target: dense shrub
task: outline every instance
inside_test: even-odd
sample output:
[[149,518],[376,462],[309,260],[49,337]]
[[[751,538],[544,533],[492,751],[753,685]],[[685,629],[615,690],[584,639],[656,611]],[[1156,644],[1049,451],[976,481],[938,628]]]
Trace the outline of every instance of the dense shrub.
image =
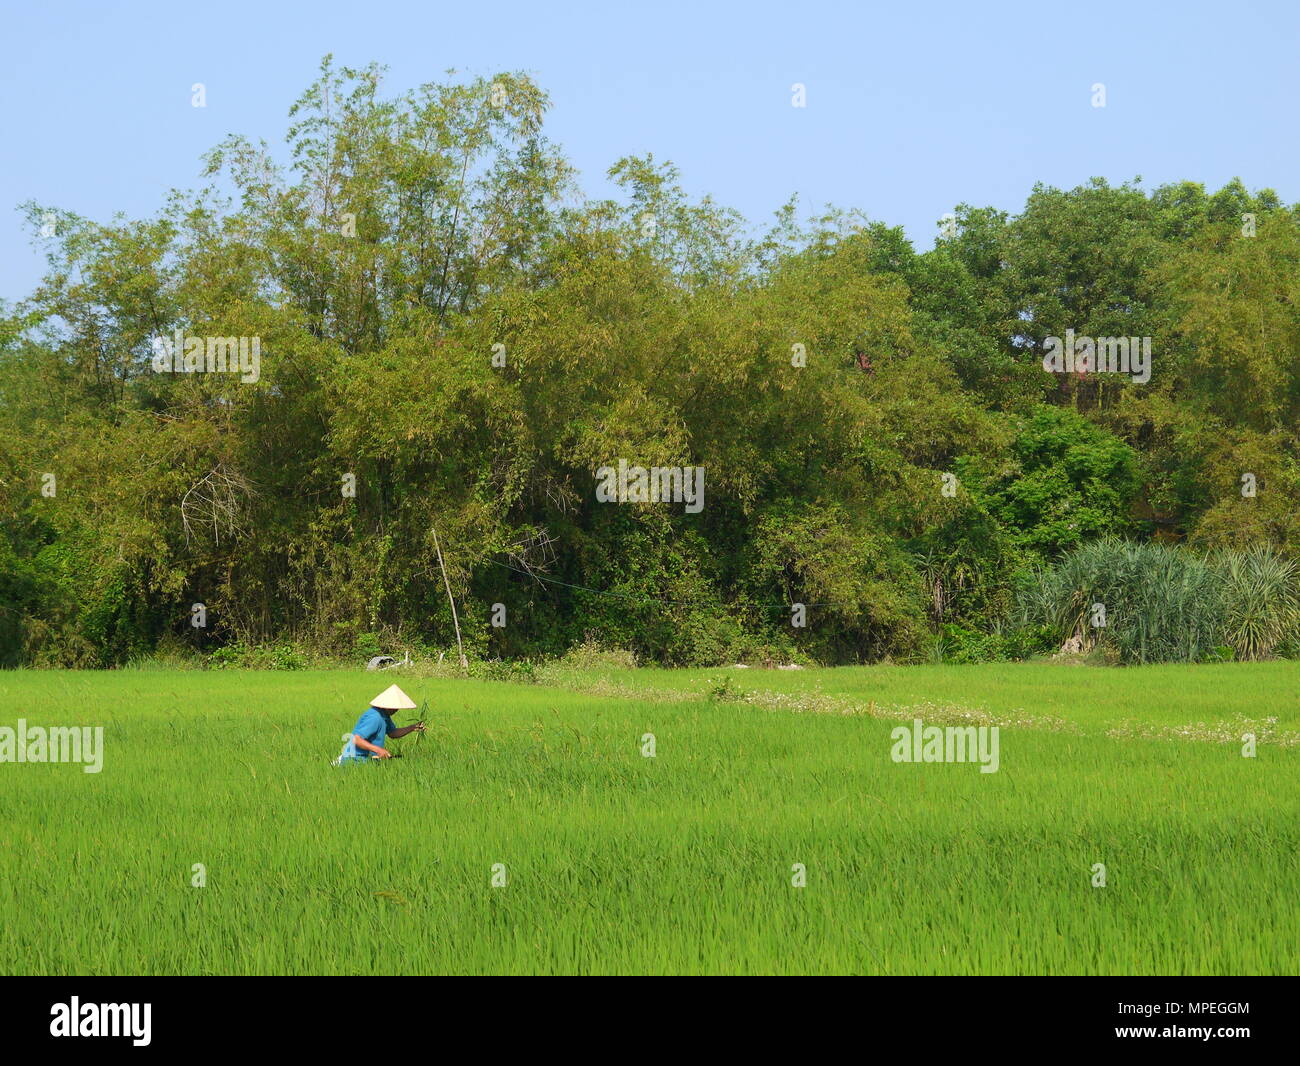
[[1219,577],[1222,590],[1224,641],[1234,649],[1237,659],[1254,660],[1271,657],[1285,640],[1295,635],[1300,621],[1300,567],[1268,545],[1258,545],[1242,551],[1223,550],[1212,557],[1212,562]]
[[1021,660],[1056,651],[1055,631],[1046,625],[984,632],[949,623],[942,626],[932,639],[929,650],[929,658],[933,661],[957,663],[971,663]]
[[1075,549],[1054,566],[1034,572],[1022,581],[1018,597],[1019,619],[1025,624],[1046,625],[1062,643],[1073,637],[1086,649],[1100,643],[1114,650],[1121,662],[1132,664],[1175,661],[1196,662],[1210,654],[1216,646],[1223,628],[1222,584],[1213,568],[1188,550],[1155,542],[1142,544],[1107,538]]
[[207,660],[209,667],[214,669],[241,668],[273,670],[297,670],[306,668],[311,664],[307,653],[285,642],[268,645],[251,645],[237,641],[212,651]]
[[1138,544],[1107,539],[1077,548],[1053,567],[1040,569],[1023,577],[1018,590],[1018,617],[1022,622],[1045,625],[1060,643],[1073,639],[1081,651],[1099,645],[1125,663],[1137,663],[1231,658],[1249,660],[1269,657],[1295,637],[1300,620],[1300,568],[1266,545],[1242,551],[1223,551],[1204,559],[1186,549],[1157,543]]

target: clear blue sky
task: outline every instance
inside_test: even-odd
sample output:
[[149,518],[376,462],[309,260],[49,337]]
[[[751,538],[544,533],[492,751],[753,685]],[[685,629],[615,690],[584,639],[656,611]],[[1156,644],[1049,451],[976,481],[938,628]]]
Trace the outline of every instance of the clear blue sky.
[[[579,169],[586,192],[605,193],[604,171],[622,155],[648,152],[677,163],[692,194],[709,193],[761,223],[794,192],[807,210],[830,202],[903,227],[919,248],[931,245],[937,219],[960,201],[1017,211],[1036,180],[1069,188],[1097,174],[1117,182],[1141,174],[1146,186],[1187,178],[1216,189],[1236,174],[1251,188],[1271,186],[1289,203],[1300,199],[1300,6],[1291,1],[958,3],[676,2],[564,4],[486,0],[462,3],[368,2],[37,3],[0,0],[3,60],[0,64],[0,299],[27,295],[44,265],[14,207],[29,198],[101,220],[156,211],[169,188],[197,186],[201,153],[232,131],[280,145],[288,107],[313,77],[325,52],[342,64],[387,63],[389,90],[438,79],[450,67],[476,75],[523,68],[554,98],[547,129]],[[206,83],[208,107],[190,107],[190,86]],[[791,84],[807,86],[807,108],[791,107]],[[1107,107],[1091,107],[1091,85],[1105,83]]]

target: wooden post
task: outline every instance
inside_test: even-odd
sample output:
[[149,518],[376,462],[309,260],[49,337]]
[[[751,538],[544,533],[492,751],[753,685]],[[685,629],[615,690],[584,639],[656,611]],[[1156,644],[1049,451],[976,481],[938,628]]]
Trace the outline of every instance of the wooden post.
[[435,544],[435,549],[442,574],[451,609],[456,634],[459,656],[462,669],[467,671],[468,665],[463,649],[456,610],[436,530],[436,526],[431,525]]

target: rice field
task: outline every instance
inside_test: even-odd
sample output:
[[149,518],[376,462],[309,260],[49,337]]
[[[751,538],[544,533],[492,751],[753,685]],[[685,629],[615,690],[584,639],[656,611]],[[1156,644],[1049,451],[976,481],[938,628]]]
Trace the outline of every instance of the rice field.
[[[1300,756],[1298,663],[1109,669],[1034,664],[821,670],[555,671],[530,684],[349,672],[134,671],[0,673],[0,726],[103,726],[103,767],[0,762],[0,967],[5,974],[737,973],[994,974],[1278,974],[1300,968]],[[370,697],[393,680],[431,707],[428,735],[389,742],[403,757],[380,764],[335,768],[329,763]],[[893,762],[891,731],[916,716],[928,723],[997,724],[1002,734],[996,774],[967,763]],[[1243,732],[1259,737],[1256,756],[1242,757]]]

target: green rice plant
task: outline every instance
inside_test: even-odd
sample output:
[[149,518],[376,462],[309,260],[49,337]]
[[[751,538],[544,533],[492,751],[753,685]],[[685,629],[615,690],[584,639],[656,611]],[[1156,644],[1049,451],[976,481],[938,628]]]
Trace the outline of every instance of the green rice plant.
[[1221,582],[1224,614],[1224,638],[1241,660],[1258,660],[1271,657],[1282,643],[1295,633],[1300,621],[1300,566],[1283,556],[1270,545],[1260,544],[1245,550],[1223,550],[1215,555],[1212,561]]
[[[1033,663],[743,671],[736,699],[709,701],[719,672],[600,668],[564,687],[464,678],[429,679],[429,736],[397,739],[407,758],[344,768],[329,765],[344,731],[381,682],[361,671],[0,671],[0,725],[103,726],[102,772],[65,764],[0,762],[0,972],[8,974],[769,974],[1286,974],[1300,966],[1300,911],[1295,906],[1300,709],[1294,699],[1300,664],[1272,662],[1096,669]],[[986,775],[970,764],[893,762],[891,731],[912,720],[1002,722],[1001,770]],[[1257,756],[1242,758],[1240,735],[1258,735]],[[1107,887],[1092,883],[1096,863],[1107,867]],[[807,871],[803,888],[791,883],[794,863]]]

